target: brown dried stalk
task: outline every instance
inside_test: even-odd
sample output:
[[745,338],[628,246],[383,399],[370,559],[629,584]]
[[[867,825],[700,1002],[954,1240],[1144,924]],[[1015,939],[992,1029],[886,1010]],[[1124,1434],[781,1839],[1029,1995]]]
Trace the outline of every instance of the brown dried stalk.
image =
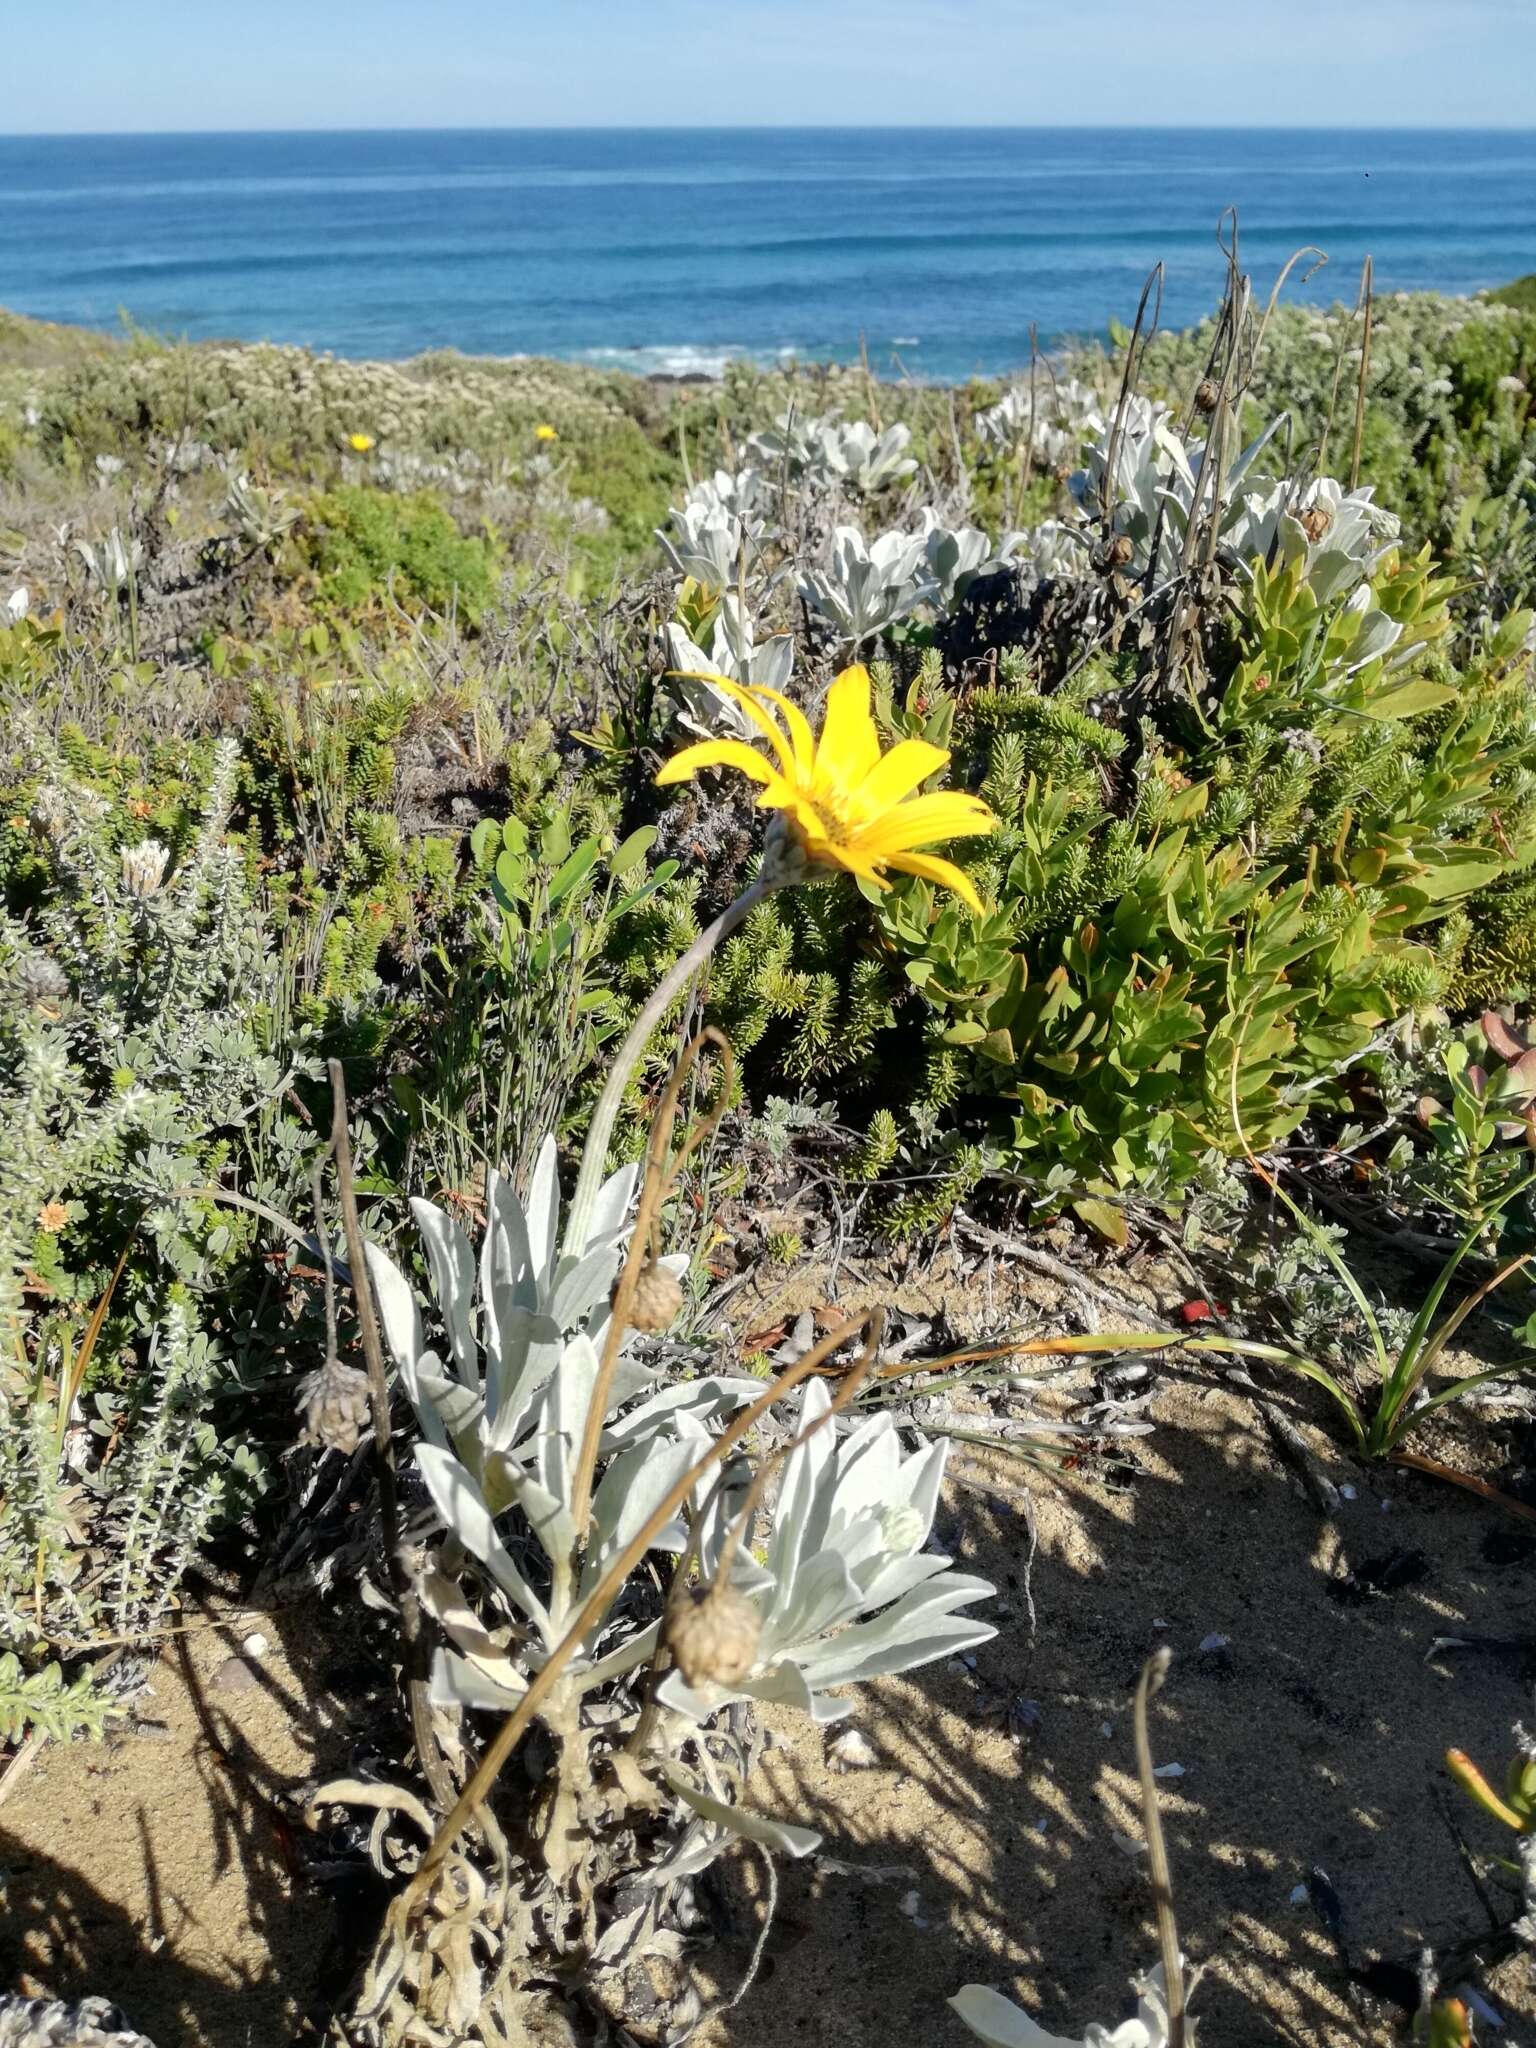
[[330,1149],[335,1160],[341,1212],[362,1349],[369,1378],[374,1432],[374,1458],[384,1547],[391,1588],[400,1615],[412,1733],[423,1771],[440,1809],[453,1803],[453,1785],[433,1732],[419,1602],[400,1550],[400,1523],[388,1385],[378,1321],[359,1218],[349,1135],[345,1084],[341,1062],[332,1058],[327,1064],[332,1087],[333,1121]]
[[856,1317],[833,1329],[817,1346],[787,1368],[750,1407],[740,1412],[688,1472],[675,1483],[628,1545],[617,1556],[577,1612],[569,1628],[530,1683],[524,1697],[483,1754],[477,1768],[439,1829],[409,1887],[391,1911],[391,1919],[402,1928],[426,1899],[434,1879],[465,1826],[470,1823],[541,1706],[547,1700],[593,1624],[602,1616],[628,1577],[703,1477],[722,1463],[776,1403],[812,1374],[861,1326]]
[[1361,358],[1357,389],[1349,487],[1352,492],[1358,487],[1360,469],[1373,322],[1373,261],[1368,253],[1363,262],[1359,303],[1362,315]]
[[[582,1440],[572,1479],[571,1509],[576,1553],[585,1547],[598,1450],[612,1386],[641,1271],[657,1254],[659,1214],[672,1192],[683,1166],[718,1123],[729,1100],[734,1080],[734,1059],[727,1037],[714,1026],[707,1026],[684,1047],[675,1064],[651,1126],[642,1189],[628,1250],[615,1290],[600,1363],[585,1420]],[[713,1045],[720,1054],[723,1071],[715,1105],[696,1120],[674,1159],[668,1155],[682,1090],[705,1044]]]

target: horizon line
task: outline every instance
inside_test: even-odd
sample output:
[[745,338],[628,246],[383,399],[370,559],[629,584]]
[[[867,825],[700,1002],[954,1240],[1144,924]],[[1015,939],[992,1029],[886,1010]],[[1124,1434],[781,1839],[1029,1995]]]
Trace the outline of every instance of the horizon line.
[[0,144],[41,140],[80,141],[108,140],[221,139],[233,136],[282,137],[301,135],[542,135],[663,134],[712,135],[810,133],[1049,134],[1090,133],[1384,135],[1451,134],[1480,135],[1536,135],[1536,124],[1492,121],[1474,125],[1459,122],[1249,123],[1131,122],[861,122],[840,121],[748,122],[709,125],[659,122],[476,124],[400,123],[330,126],[307,122],[294,126],[241,126],[222,128],[13,129],[0,138]]

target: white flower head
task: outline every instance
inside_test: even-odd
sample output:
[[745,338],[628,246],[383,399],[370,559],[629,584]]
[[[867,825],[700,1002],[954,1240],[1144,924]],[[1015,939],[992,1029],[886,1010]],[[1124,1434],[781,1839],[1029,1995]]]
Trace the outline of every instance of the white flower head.
[[141,899],[154,895],[162,886],[170,850],[162,843],[153,839],[145,839],[134,846],[122,848],[120,856],[123,885],[129,894]]
[[31,600],[29,590],[24,586],[18,586],[11,593],[6,602],[5,609],[8,623],[13,625],[19,622],[29,614]]

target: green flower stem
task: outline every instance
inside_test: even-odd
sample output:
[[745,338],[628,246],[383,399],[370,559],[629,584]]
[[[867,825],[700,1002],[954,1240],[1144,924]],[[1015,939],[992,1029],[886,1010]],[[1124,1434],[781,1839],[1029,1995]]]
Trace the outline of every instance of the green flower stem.
[[606,1157],[612,1131],[628,1082],[652,1035],[671,1004],[720,943],[777,887],[784,886],[789,877],[775,875],[754,882],[709,925],[669,970],[641,1010],[613,1062],[590,1123],[567,1227],[567,1242],[575,1249],[583,1245],[595,1199],[603,1182]]

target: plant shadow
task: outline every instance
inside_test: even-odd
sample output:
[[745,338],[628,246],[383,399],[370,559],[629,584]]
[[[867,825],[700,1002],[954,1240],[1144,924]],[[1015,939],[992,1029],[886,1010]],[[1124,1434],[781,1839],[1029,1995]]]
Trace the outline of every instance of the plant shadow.
[[[46,1747],[0,1819],[0,1986],[31,1996],[108,1999],[159,2047],[268,2048],[314,2038],[348,1979],[380,1904],[352,1854],[332,1855],[301,1826],[298,1795],[306,1782],[353,1765],[359,1753],[380,1751],[395,1712],[388,1655],[377,1655],[368,1624],[341,1621],[311,1602],[190,1625],[148,1670],[148,1692],[105,1742]],[[257,1626],[274,1639],[260,1655],[241,1655],[241,1643]]]
[[[1004,1989],[1049,2029],[1078,2039],[1091,2019],[1111,2026],[1131,2008],[1127,1979],[1157,1958],[1129,1704],[1143,1659],[1160,1643],[1175,1652],[1170,1677],[1152,1712],[1152,1743],[1183,1947],[1204,1974],[1194,2012],[1211,2041],[1388,2043],[1399,2038],[1403,2015],[1359,1987],[1358,1973],[1382,1957],[1413,1965],[1424,1942],[1444,1954],[1489,1932],[1489,1915],[1464,1869],[1452,1822],[1481,1853],[1500,1851],[1491,1822],[1444,1794],[1443,1751],[1454,1743],[1501,1770],[1536,1667],[1536,1592],[1498,1511],[1412,1473],[1357,1468],[1325,1450],[1334,1480],[1354,1486],[1332,1533],[1269,1446],[1245,1397],[1216,1378],[1171,1383],[1130,1483],[1109,1487],[1079,1472],[1049,1482],[992,1452],[961,1457],[939,1532],[962,1566],[999,1585],[999,1634],[973,1657],[863,1689],[852,1712],[878,1761],[838,1776],[821,1734],[785,1720],[750,1795],[766,1812],[809,1820],[825,1833],[823,1855],[786,1871],[773,1955],[794,1955],[722,2022],[718,2039],[742,2045],[837,2040],[875,2048],[899,2013],[939,2041],[969,2039],[942,2002],[967,1981]],[[1494,1637],[1511,1649],[1431,1653],[1437,1637]],[[1327,1422],[1305,1393],[1279,1397],[1302,1426]],[[1518,1970],[1497,1989],[1521,1999]],[[1495,1882],[1489,1902],[1513,1917]]]

